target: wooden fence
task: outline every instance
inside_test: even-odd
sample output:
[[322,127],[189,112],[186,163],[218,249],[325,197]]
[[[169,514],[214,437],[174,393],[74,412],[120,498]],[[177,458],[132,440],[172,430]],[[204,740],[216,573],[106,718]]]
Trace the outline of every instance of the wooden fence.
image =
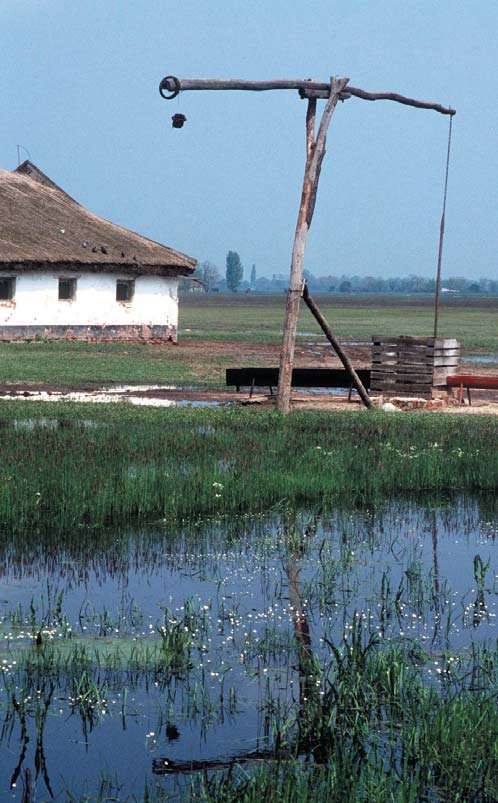
[[460,342],[455,339],[427,337],[389,337],[373,336],[372,341],[372,358],[371,393],[389,396],[413,396],[425,398],[432,398],[434,388],[445,387],[448,374],[458,373],[460,354]]

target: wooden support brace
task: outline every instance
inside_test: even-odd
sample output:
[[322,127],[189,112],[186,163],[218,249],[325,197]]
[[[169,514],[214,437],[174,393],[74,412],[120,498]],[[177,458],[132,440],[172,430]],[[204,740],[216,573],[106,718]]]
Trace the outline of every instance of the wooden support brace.
[[365,407],[372,409],[373,405],[369,396],[357,374],[349,358],[342,348],[341,344],[333,332],[311,296],[305,281],[303,291],[303,299],[319,324],[322,330],[336,352],[344,367],[350,376],[352,385],[356,388]]

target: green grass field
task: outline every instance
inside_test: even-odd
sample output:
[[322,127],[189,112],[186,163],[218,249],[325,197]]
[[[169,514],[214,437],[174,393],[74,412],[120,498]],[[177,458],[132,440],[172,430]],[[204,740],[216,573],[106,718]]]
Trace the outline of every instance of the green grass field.
[[90,387],[120,383],[143,383],[181,385],[200,384],[210,384],[209,379],[211,362],[208,356],[206,368],[199,372],[196,356],[173,345],[115,344],[110,343],[94,344],[63,342],[40,342],[27,343],[0,343],[0,382],[10,382],[60,384],[72,386],[86,385]]
[[[223,352],[222,343],[243,343],[255,346],[256,359],[264,359],[265,343],[273,347],[280,343],[284,316],[285,296],[246,294],[191,294],[180,299],[180,345],[94,344],[62,342],[0,343],[0,382],[15,382],[97,386],[120,382],[133,383],[155,383],[190,386],[221,387],[224,381],[223,369],[237,360],[238,350]],[[433,299],[429,297],[359,296],[327,296],[316,297],[332,327],[341,338],[368,342],[373,334],[392,335],[430,335],[433,327]],[[481,297],[443,299],[440,335],[460,338],[466,353],[482,350],[498,354],[498,299]],[[307,309],[303,305],[298,326],[298,342],[325,342],[316,323]],[[216,343],[216,349],[210,349],[208,343]]]
[[[181,340],[190,340],[199,338],[274,343],[280,342],[285,310],[285,294],[280,296],[259,294],[189,295],[181,299]],[[429,336],[433,333],[434,301],[431,296],[352,296],[325,295],[316,297],[316,301],[335,332],[342,338],[369,341],[372,335],[394,335]],[[498,299],[486,297],[445,297],[442,302],[440,317],[440,337],[458,337],[466,350],[477,349],[498,350]],[[306,306],[302,304],[298,329],[300,333],[320,333],[319,328]],[[303,334],[300,339],[309,340],[308,334]]]

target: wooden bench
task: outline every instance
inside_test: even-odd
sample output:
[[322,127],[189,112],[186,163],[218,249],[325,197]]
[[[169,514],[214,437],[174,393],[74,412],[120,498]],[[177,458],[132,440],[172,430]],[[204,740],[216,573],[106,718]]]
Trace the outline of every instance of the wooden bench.
[[[291,387],[308,388],[340,388],[349,389],[349,401],[354,388],[349,375],[344,368],[293,368]],[[245,367],[243,368],[232,368],[226,369],[226,386],[236,386],[237,393],[244,386],[250,387],[250,395],[251,397],[255,386],[262,387],[269,387],[271,395],[273,395],[273,388],[278,386],[279,374],[279,368],[267,367],[269,368]],[[370,387],[370,369],[357,369],[356,373],[367,391]]]
[[498,376],[472,375],[456,374],[458,375],[448,375],[447,380],[448,389],[459,388],[459,403],[463,405],[463,394],[464,388],[466,388],[469,405],[471,405],[471,400],[470,389],[498,390]]

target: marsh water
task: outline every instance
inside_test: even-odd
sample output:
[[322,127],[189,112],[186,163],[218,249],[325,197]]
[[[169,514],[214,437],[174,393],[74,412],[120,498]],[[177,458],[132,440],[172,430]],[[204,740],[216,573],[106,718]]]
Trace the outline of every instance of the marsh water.
[[232,759],[263,755],[274,747],[275,724],[306,700],[299,653],[304,648],[326,666],[330,642],[341,646],[357,623],[386,642],[411,642],[424,652],[426,683],[438,683],[443,659],[467,652],[473,643],[497,642],[498,563],[496,545],[498,525],[494,500],[483,497],[434,501],[394,501],[377,508],[352,511],[291,511],[283,506],[264,516],[190,522],[174,530],[161,521],[149,525],[96,532],[82,528],[66,534],[35,533],[14,538],[3,532],[0,560],[0,643],[2,728],[0,734],[0,800],[22,801],[64,800],[68,789],[75,797],[104,788],[114,800],[144,794],[144,788],[159,785],[176,793],[190,783],[190,770],[215,769]]

